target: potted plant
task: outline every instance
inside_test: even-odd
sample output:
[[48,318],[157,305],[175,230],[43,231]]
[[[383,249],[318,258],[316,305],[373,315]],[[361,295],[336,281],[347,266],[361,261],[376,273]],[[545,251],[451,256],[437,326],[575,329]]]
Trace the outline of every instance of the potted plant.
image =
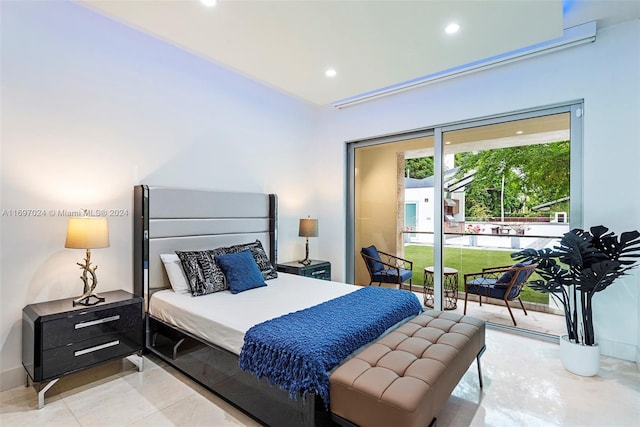
[[517,249],[521,248],[520,241],[520,236],[525,236],[525,231],[529,229],[529,226],[525,224],[509,224],[509,229],[514,231],[515,235],[511,237],[511,249]]
[[484,232],[484,228],[479,225],[475,224],[467,224],[465,231],[469,236],[469,245],[473,247],[475,247],[478,245],[477,234]]
[[[594,295],[610,286],[620,277],[636,266],[640,253],[640,233],[637,231],[623,232],[619,237],[602,225],[591,227],[590,231],[574,229],[564,234],[559,244],[552,249],[525,249],[511,255],[517,261],[538,263],[536,271],[543,280],[534,280],[527,283],[531,288],[550,294],[563,305],[567,330],[567,335],[560,339],[562,362],[566,369],[577,374],[587,376],[595,375],[599,368],[599,348],[595,339],[592,307]],[[571,352],[585,352],[590,354],[577,356]]]

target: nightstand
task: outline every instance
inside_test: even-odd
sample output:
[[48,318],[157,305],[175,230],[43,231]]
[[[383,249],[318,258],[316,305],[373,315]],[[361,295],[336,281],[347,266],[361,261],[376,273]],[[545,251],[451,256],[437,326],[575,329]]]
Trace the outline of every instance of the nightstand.
[[125,357],[137,353],[140,358],[131,360],[141,372],[143,368],[142,350],[143,346],[143,299],[123,290],[101,293],[105,301],[92,306],[73,306],[73,298],[27,305],[23,310],[23,334],[22,357],[23,365],[27,372],[27,386],[30,381],[37,384],[39,409],[44,406],[44,393],[59,380],[62,376],[104,363],[108,361]]
[[277,271],[293,274],[309,277],[325,280],[331,280],[331,265],[329,261],[312,260],[311,264],[306,266],[297,261],[278,264]]

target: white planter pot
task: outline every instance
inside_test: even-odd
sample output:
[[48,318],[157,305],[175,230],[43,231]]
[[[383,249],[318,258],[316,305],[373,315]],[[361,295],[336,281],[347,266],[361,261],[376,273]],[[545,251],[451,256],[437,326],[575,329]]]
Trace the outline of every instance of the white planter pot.
[[583,376],[593,376],[598,373],[600,364],[600,350],[598,345],[588,346],[577,344],[569,341],[567,335],[562,335],[559,340],[560,346],[560,354],[562,363],[565,369],[575,374]]

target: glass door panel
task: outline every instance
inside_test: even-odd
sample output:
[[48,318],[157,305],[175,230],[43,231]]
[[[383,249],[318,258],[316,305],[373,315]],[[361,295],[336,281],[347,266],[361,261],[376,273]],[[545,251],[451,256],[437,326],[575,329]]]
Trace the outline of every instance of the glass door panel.
[[[366,285],[370,283],[370,277],[360,253],[360,249],[374,244],[378,250],[414,261],[412,284],[421,284],[423,272],[419,267],[428,263],[428,251],[414,250],[415,246],[430,246],[432,254],[433,236],[433,226],[428,226],[428,219],[432,218],[428,195],[408,193],[407,182],[412,181],[411,175],[418,176],[425,171],[412,168],[418,163],[407,160],[417,157],[433,156],[433,136],[421,136],[413,138],[379,144],[374,144],[355,148],[353,161],[354,167],[353,184],[354,234],[353,259],[355,284]],[[433,195],[433,185],[429,190]],[[418,257],[420,262],[415,262]]]
[[[465,275],[476,274],[468,277],[468,282],[491,281],[506,282],[505,271],[482,274],[483,269],[511,267],[514,263],[510,255],[525,248],[552,247],[569,227],[567,220],[570,200],[570,112],[562,113],[443,132],[443,161],[444,237],[443,258],[445,271],[457,272],[458,305],[464,307]],[[510,297],[511,315],[501,298],[504,288],[499,283],[493,287],[471,285],[467,313],[506,326],[529,328],[537,321],[544,332],[556,334],[563,326],[561,317],[540,320],[538,313],[557,313],[547,294],[542,294],[524,286],[519,294],[528,313],[526,317],[514,290]],[[451,278],[450,289],[444,289],[445,302],[448,293],[453,294],[456,287]],[[489,293],[496,298],[479,297],[478,293],[485,295]]]

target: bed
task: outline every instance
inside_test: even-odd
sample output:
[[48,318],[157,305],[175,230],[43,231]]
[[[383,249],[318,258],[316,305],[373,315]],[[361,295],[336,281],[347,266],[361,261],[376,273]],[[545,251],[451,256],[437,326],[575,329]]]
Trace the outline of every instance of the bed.
[[296,396],[239,367],[240,354],[247,332],[271,319],[327,301],[332,302],[353,297],[353,293],[368,289],[342,283],[330,282],[282,273],[267,281],[267,286],[233,294],[227,291],[193,297],[189,294],[173,291],[168,276],[169,266],[160,258],[178,251],[200,251],[255,242],[260,244],[272,265],[277,265],[277,196],[270,194],[238,193],[142,186],[134,187],[134,291],[145,298],[146,323],[145,348],[263,423],[280,426],[333,425],[326,403],[318,394],[306,393]]

